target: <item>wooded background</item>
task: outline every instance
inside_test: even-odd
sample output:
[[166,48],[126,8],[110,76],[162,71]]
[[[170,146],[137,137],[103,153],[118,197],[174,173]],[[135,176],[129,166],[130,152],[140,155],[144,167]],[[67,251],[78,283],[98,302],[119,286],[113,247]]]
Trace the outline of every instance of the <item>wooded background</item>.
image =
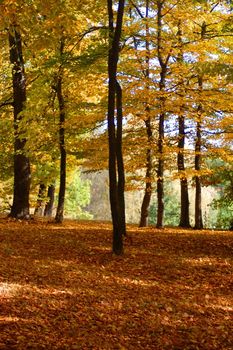
[[[125,235],[124,191],[126,190],[126,219],[130,222],[138,221],[141,227],[150,223],[162,228],[165,224],[201,229],[205,227],[231,228],[233,203],[232,142],[233,34],[232,1],[179,0],[137,1],[72,1],[7,0],[0,2],[0,139],[0,191],[2,212],[9,211],[11,217],[29,219],[32,209],[39,215],[50,216],[53,205],[56,222],[62,222],[64,215],[79,218],[112,219],[115,232]],[[106,186],[110,186],[110,215]],[[105,172],[108,168],[109,173],[108,180]],[[53,204],[54,192],[57,201]]]

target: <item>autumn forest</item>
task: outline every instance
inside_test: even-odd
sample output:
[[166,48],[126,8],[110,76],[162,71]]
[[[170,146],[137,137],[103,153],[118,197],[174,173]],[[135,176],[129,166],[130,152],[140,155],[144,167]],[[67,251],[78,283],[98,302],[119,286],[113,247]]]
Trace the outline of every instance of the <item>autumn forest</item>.
[[233,198],[233,3],[229,0],[128,0],[89,0],[0,0],[0,299],[0,350],[79,349],[231,350],[233,342],[232,334]]
[[[27,219],[30,215],[30,206],[38,210],[45,206],[45,214],[50,215],[56,182],[57,198],[55,221],[62,223],[64,215],[67,175],[80,166],[89,171],[109,170],[110,205],[115,240],[122,246],[122,236],[126,235],[124,190],[144,190],[141,206],[140,227],[147,226],[151,195],[156,192],[155,226],[161,229],[164,225],[164,203],[165,180],[180,182],[179,226],[190,228],[189,187],[195,188],[195,229],[203,229],[202,188],[215,184],[220,194],[215,206],[232,209],[232,40],[232,19],[231,4],[227,2],[197,1],[163,1],[138,2],[96,2],[48,1],[45,6],[41,1],[2,1],[1,6],[1,159],[1,197],[7,198],[10,217]],[[228,213],[228,229],[233,225]]]

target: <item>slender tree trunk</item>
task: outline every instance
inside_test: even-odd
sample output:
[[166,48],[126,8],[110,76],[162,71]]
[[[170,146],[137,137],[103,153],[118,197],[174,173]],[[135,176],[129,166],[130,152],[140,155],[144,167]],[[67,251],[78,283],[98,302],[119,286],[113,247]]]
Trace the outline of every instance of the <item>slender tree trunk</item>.
[[46,190],[46,186],[42,183],[40,183],[39,187],[37,203],[36,202],[36,207],[34,213],[35,216],[42,216],[43,212],[43,207],[44,201]]
[[11,208],[10,216],[16,218],[28,219],[30,215],[29,212],[29,203],[30,181],[30,164],[29,159],[25,152],[26,138],[21,136],[19,129],[19,125],[23,118],[22,114],[26,100],[26,81],[22,49],[22,42],[20,33],[16,25],[12,25],[9,32],[10,61],[12,65],[13,91],[14,121],[14,185],[13,204]]
[[117,122],[116,145],[116,156],[117,162],[118,180],[118,184],[117,188],[118,192],[118,199],[120,215],[119,216],[120,223],[119,224],[123,235],[126,236],[126,229],[125,206],[125,200],[124,196],[125,182],[125,177],[123,157],[122,148],[122,136],[123,128],[122,121],[123,123],[122,101],[122,90],[120,85],[117,80],[116,85],[117,83],[116,90],[116,95],[117,117]]
[[151,198],[152,190],[152,155],[151,144],[152,134],[151,121],[149,117],[145,121],[146,126],[147,136],[148,145],[146,159],[146,186],[144,195],[141,207],[141,213],[139,227],[145,227],[148,225],[148,221],[149,207]]
[[157,222],[156,227],[158,228],[162,228],[163,226],[164,212],[164,149],[164,123],[165,115],[166,114],[162,113],[159,116],[159,125],[158,140],[157,144],[158,150],[158,158],[157,179],[157,201],[158,205],[157,212]]
[[[151,198],[152,190],[152,152],[151,148],[152,138],[152,131],[150,113],[150,107],[148,102],[145,109],[146,115],[145,124],[146,128],[147,138],[146,163],[145,189],[144,195],[141,207],[141,213],[140,218],[139,227],[144,227],[148,225],[149,206]],[[148,22],[149,14],[149,0],[146,0],[146,39],[145,43],[146,51],[146,63],[145,76],[148,81],[150,76],[150,59],[149,30],[149,26]],[[146,93],[150,94],[149,93],[150,87],[149,82],[146,83]]]
[[157,3],[157,51],[158,59],[160,67],[160,72],[159,91],[161,92],[160,103],[160,108],[158,132],[157,148],[158,154],[157,182],[157,202],[158,206],[157,213],[157,222],[156,227],[161,228],[163,227],[164,213],[164,136],[165,110],[165,102],[166,98],[162,95],[165,91],[165,87],[167,71],[168,64],[170,57],[171,53],[164,55],[164,43],[162,39],[162,21],[163,15],[162,13],[164,2],[163,0],[158,0]]
[[197,174],[195,177],[195,186],[196,190],[195,197],[195,229],[202,229],[203,227],[202,212],[202,202],[201,183],[201,179],[199,174],[201,167],[201,123],[199,120],[197,123],[196,135],[195,154],[195,170]]
[[62,89],[62,77],[63,76],[59,75],[57,85],[57,96],[59,104],[60,118],[59,129],[59,133],[60,155],[60,182],[58,200],[57,212],[56,213],[55,220],[57,223],[61,223],[63,221],[64,211],[65,194],[66,186],[66,158],[65,137],[65,125],[64,127],[65,119],[65,106],[63,94]]
[[[201,157],[202,135],[202,130],[201,132],[202,125],[202,121],[203,107],[201,102],[200,102],[198,107],[197,114],[196,132],[195,153],[195,170],[196,174],[195,179],[195,186],[196,190],[195,197],[195,224],[194,228],[197,229],[202,229],[203,227],[202,210],[202,202],[201,179],[200,175],[201,165]],[[203,89],[203,76],[199,75],[198,78],[198,87],[199,95],[201,96]],[[206,24],[207,23],[203,22],[201,30],[201,39],[204,40],[206,35]]]
[[178,117],[179,125],[178,147],[177,164],[178,170],[180,174],[180,187],[181,195],[180,204],[181,202],[180,219],[179,226],[181,227],[188,228],[190,227],[189,216],[189,202],[188,187],[188,183],[187,178],[185,174],[184,151],[185,135],[185,128],[184,119],[183,115]]
[[49,200],[46,204],[44,212],[44,216],[47,217],[51,217],[52,215],[53,208],[54,204],[55,192],[55,185],[51,184],[53,185],[49,185],[48,189],[47,196],[49,199]]
[[[180,211],[180,219],[179,226],[185,228],[191,228],[189,218],[189,200],[188,185],[188,181],[185,172],[184,145],[185,147],[185,119],[183,109],[183,103],[180,108],[180,113],[178,117],[179,130],[178,141],[178,145],[177,164],[178,172],[180,176],[180,202],[181,206]],[[184,61],[183,56],[183,48],[182,35],[181,22],[179,19],[178,24],[178,30],[177,35],[179,48],[177,60],[181,65]],[[180,84],[179,93],[181,98],[183,99],[185,95],[184,80],[182,76],[179,80],[179,86]]]
[[[119,119],[122,118],[119,106],[120,108],[121,93],[117,84],[117,66],[119,55],[119,46],[121,34],[124,9],[124,0],[120,0],[118,3],[117,17],[115,29],[114,28],[114,21],[112,0],[107,1],[108,6],[109,26],[109,37],[110,45],[108,59],[108,75],[109,79],[108,88],[108,130],[109,152],[109,185],[110,201],[113,229],[113,238],[112,251],[117,255],[121,255],[123,252],[123,236],[125,233],[125,220],[122,214],[123,208],[119,209],[123,202],[119,203],[119,198],[121,202],[122,189],[124,184],[124,180],[122,176],[123,166],[122,168],[123,162],[121,144],[121,139],[120,130],[117,131],[115,125],[115,115],[116,97],[118,98],[117,127],[121,127],[121,123]],[[119,174],[121,178],[118,178]],[[120,182],[120,188],[119,185],[119,180]]]

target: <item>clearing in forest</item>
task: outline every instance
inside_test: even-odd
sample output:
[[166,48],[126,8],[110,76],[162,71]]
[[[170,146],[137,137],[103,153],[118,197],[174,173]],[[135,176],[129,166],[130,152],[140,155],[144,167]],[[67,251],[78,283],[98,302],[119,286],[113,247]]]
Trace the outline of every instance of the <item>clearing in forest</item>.
[[159,230],[154,228],[139,229],[133,226],[127,228],[134,242],[125,241],[125,255],[117,258],[111,254],[111,225],[106,223],[64,221],[62,225],[43,222],[14,222],[2,219],[0,225],[0,349],[35,350],[113,349],[198,350],[229,350],[233,348],[233,232],[215,231],[201,231],[170,229]]

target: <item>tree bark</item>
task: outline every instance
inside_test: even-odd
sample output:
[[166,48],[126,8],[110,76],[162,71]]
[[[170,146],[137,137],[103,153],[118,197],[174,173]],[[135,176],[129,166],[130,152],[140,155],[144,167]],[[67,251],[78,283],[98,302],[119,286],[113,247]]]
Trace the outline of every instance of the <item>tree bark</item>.
[[158,228],[162,228],[163,226],[164,214],[164,157],[163,153],[164,143],[164,123],[165,115],[166,114],[162,113],[159,116],[159,130],[158,135],[159,133],[157,145],[158,149],[158,158],[157,179],[157,200],[158,204],[157,215],[157,222],[156,227]]
[[195,195],[195,229],[202,229],[203,227],[202,212],[202,198],[201,185],[201,181],[199,173],[201,168],[201,123],[199,120],[197,123],[196,135],[195,152],[195,170],[197,174],[195,177],[195,186],[196,190]]
[[[179,226],[185,228],[189,228],[191,227],[189,219],[189,200],[188,185],[188,181],[185,172],[184,145],[185,147],[185,119],[183,109],[184,109],[182,104],[180,108],[180,113],[178,116],[179,131],[178,138],[178,145],[177,164],[178,172],[180,176],[180,202],[181,206],[180,209],[180,219]],[[183,62],[183,48],[182,37],[181,22],[179,19],[178,26],[178,30],[177,34],[179,48],[177,60],[181,65]],[[185,95],[184,80],[181,76],[179,83],[180,87],[179,92],[182,99]]]
[[43,208],[44,200],[45,196],[46,188],[45,184],[41,183],[40,182],[39,188],[37,201],[36,206],[34,213],[35,216],[42,216],[43,212]]
[[118,199],[120,215],[119,216],[119,220],[120,220],[119,224],[123,235],[126,236],[126,229],[125,206],[125,200],[124,196],[125,182],[124,161],[123,162],[122,143],[123,122],[122,99],[122,90],[120,85],[118,81],[116,81],[116,97],[117,117],[117,121],[116,144],[116,152],[117,166],[118,184],[117,188],[118,192]]
[[[201,163],[201,157],[202,135],[202,130],[201,132],[202,125],[202,121],[203,107],[201,101],[198,106],[197,113],[196,133],[195,150],[195,170],[196,174],[195,179],[195,186],[196,190],[195,195],[195,224],[194,228],[197,229],[202,229],[203,227],[202,210],[202,202],[201,179],[200,175]],[[200,98],[203,90],[203,76],[199,75],[198,76],[198,91]],[[203,40],[205,39],[206,31],[206,24],[207,23],[203,22],[201,30],[201,39]]]
[[52,215],[53,208],[54,204],[55,192],[55,185],[51,184],[53,185],[49,185],[48,189],[47,196],[49,199],[49,200],[46,204],[44,212],[44,216],[47,217],[51,217]]
[[184,153],[184,149],[185,133],[184,116],[179,116],[178,118],[179,126],[178,147],[177,163],[178,171],[180,174],[180,201],[181,205],[180,214],[180,219],[179,226],[185,228],[190,228],[189,215],[189,204],[188,183],[187,178],[185,174]]
[[[158,206],[157,213],[157,221],[156,228],[162,228],[164,224],[163,225],[164,215],[164,132],[165,114],[164,107],[165,101],[165,97],[161,95],[160,100],[160,107],[161,111],[159,115],[158,137],[157,144],[158,157],[157,180],[157,202]],[[157,3],[157,49],[158,59],[160,66],[161,71],[160,72],[159,91],[164,94],[165,90],[165,84],[167,71],[167,67],[170,56],[170,52],[165,58],[163,55],[162,32],[162,16],[163,18],[162,12],[164,1],[159,0]]]
[[22,114],[26,101],[26,81],[22,49],[22,42],[20,32],[16,25],[12,25],[10,28],[9,33],[10,61],[12,65],[13,93],[14,119],[14,185],[13,204],[9,216],[16,218],[27,219],[30,217],[29,208],[30,177],[31,177],[29,159],[25,152],[26,138],[22,136],[21,132],[19,130],[19,125],[23,118]]
[[151,198],[152,190],[152,157],[151,144],[152,134],[151,121],[149,117],[145,120],[147,136],[148,145],[146,159],[146,184],[145,191],[141,207],[141,211],[139,227],[146,227],[148,224],[149,207]]
[[[55,220],[57,223],[61,223],[63,221],[64,213],[65,192],[66,190],[66,159],[65,136],[65,104],[62,87],[63,71],[62,62],[61,65],[57,80],[56,92],[59,105],[59,111],[60,115],[59,124],[59,135],[60,157],[60,180],[57,211],[56,213]],[[61,59],[64,53],[64,41],[62,38],[60,48],[60,54]]]
[[[151,148],[152,138],[152,131],[150,113],[150,107],[147,100],[146,109],[145,107],[146,116],[145,123],[147,138],[146,162],[145,190],[143,199],[141,207],[141,213],[140,218],[139,227],[144,227],[148,225],[149,206],[151,198],[152,190],[152,152]],[[150,59],[149,30],[148,20],[149,16],[149,0],[146,0],[146,16],[145,14],[146,21],[146,38],[145,42],[146,54],[146,61],[145,78],[149,81],[150,75]],[[150,87],[149,82],[147,82],[146,87],[146,92],[149,94]]]
[[[121,205],[124,205],[122,200],[124,180],[122,175],[124,171],[123,166],[123,162],[121,142],[122,124],[122,108],[120,107],[121,101],[121,91],[117,82],[117,65],[119,56],[121,31],[124,11],[124,0],[119,0],[118,5],[116,25],[114,30],[114,21],[112,0],[107,1],[108,6],[109,28],[109,39],[110,45],[108,59],[108,75],[109,79],[108,88],[108,131],[109,153],[109,185],[110,203],[113,227],[113,236],[112,251],[117,255],[123,254],[123,236],[125,233],[125,220],[123,212],[125,208],[120,208]],[[115,112],[116,102],[118,107],[117,116],[117,123],[116,123],[118,130],[116,130],[115,123]],[[118,100],[116,101],[116,96]]]

